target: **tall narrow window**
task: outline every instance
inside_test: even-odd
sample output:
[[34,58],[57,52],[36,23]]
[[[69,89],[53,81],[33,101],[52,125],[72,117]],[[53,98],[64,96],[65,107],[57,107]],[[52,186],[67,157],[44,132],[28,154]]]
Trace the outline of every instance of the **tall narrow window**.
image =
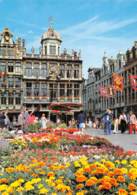
[[61,64],[60,69],[60,76],[61,78],[65,78],[65,65],[63,64]]
[[74,78],[79,78],[79,65],[75,65],[74,68]]
[[50,45],[50,55],[56,55],[56,46],[52,45]]
[[79,85],[80,84],[74,84],[74,97],[79,97],[80,92]]
[[40,95],[39,92],[39,83],[34,83],[33,87],[34,85],[34,96],[39,96]]
[[67,78],[71,78],[72,76],[72,65],[68,65],[67,68]]
[[44,78],[46,78],[47,74],[47,64],[42,64],[41,67],[41,71],[40,76]]
[[63,97],[65,96],[65,84],[60,84],[60,96]]
[[13,105],[14,103],[14,94],[13,93],[9,93],[8,96],[8,104]]
[[32,96],[33,95],[32,92],[32,83],[28,82],[26,84],[26,96]]

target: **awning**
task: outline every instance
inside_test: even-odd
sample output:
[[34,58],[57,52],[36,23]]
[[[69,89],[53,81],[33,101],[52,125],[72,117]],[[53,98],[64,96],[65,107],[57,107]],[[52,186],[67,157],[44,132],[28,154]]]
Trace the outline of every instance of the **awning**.
[[51,103],[48,108],[49,108],[49,110],[64,111],[68,111],[80,109],[82,106],[82,104],[74,103]]

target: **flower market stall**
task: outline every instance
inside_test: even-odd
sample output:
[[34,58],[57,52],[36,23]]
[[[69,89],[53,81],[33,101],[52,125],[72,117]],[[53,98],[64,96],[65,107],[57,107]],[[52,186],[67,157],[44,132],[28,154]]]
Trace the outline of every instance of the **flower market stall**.
[[[77,112],[79,112],[82,107],[82,104],[76,103],[51,103],[48,108],[49,109],[49,113],[50,117],[52,113],[53,114],[57,116],[59,115],[62,116],[63,114],[65,122],[67,123],[70,118],[74,118],[74,114]],[[73,117],[68,117],[71,116]]]

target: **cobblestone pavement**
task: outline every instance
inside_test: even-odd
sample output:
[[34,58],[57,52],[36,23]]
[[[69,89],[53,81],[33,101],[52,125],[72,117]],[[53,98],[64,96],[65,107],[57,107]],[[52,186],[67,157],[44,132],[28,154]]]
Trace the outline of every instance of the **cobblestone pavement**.
[[104,131],[101,129],[95,129],[89,128],[85,130],[85,132],[93,136],[97,136],[107,138],[112,144],[121,146],[122,147],[126,150],[132,150],[137,151],[137,133],[135,134],[133,134],[129,135],[128,132],[127,132],[123,134],[120,133],[116,134],[108,135],[104,135]]

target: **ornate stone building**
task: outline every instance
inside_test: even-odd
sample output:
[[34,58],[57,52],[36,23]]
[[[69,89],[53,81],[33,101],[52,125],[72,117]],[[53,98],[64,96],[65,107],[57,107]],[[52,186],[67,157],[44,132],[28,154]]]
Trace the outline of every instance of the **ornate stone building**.
[[[83,96],[87,98],[87,102],[86,100],[87,105],[85,105],[86,111],[87,113],[91,112],[93,117],[94,116],[99,117],[105,112],[107,108],[111,108],[116,116],[118,116],[120,112],[125,111],[125,112],[129,112],[129,110],[133,110],[137,115],[137,91],[133,90],[131,86],[129,76],[132,75],[137,75],[137,42],[135,42],[133,47],[125,52],[125,54],[120,53],[119,52],[114,60],[111,56],[111,58],[107,58],[106,53],[103,58],[102,66],[101,68],[96,70],[96,68],[89,68],[88,75],[87,83],[84,87],[84,92]],[[117,92],[111,97],[101,97],[99,93],[99,86],[108,86],[108,87],[112,85],[112,75],[114,72],[119,74],[123,76],[124,80],[124,87],[122,92]]]
[[9,29],[5,28],[1,34],[0,45],[0,110],[7,109],[12,113],[18,113],[20,110],[22,105],[26,105],[29,110],[35,109],[34,108],[39,105],[42,112],[48,112],[48,105],[52,102],[72,103],[81,104],[82,102],[82,61],[80,57],[80,52],[72,51],[72,54],[69,54],[65,48],[63,52],[60,52],[60,49],[62,41],[60,36],[54,29],[50,27],[47,32],[44,33],[41,38],[41,45],[40,50],[37,55],[33,47],[31,53],[27,53],[25,46],[25,41],[19,38],[14,42],[13,36]]

